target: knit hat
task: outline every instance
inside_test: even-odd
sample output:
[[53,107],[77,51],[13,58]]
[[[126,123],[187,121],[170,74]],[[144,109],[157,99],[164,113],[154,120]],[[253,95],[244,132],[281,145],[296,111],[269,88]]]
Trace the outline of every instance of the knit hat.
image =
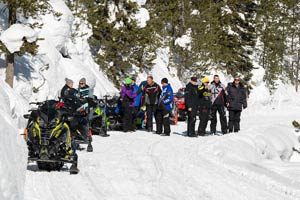
[[65,77],[66,84],[73,84],[73,80],[66,78]]
[[132,79],[128,78],[125,79],[125,84],[128,85],[132,84]]
[[192,78],[191,76],[191,81],[196,82],[197,82],[197,78],[198,77],[194,76]]
[[86,83],[86,79],[85,78],[81,78],[79,82],[81,82]]
[[205,78],[202,78],[202,83],[209,83],[209,79],[207,77],[203,77]]
[[168,84],[168,79],[167,78],[163,78],[161,81],[161,83],[165,83]]

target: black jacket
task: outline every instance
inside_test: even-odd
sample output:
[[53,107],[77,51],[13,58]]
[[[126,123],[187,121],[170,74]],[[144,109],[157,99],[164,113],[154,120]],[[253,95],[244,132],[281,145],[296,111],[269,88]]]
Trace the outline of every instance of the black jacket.
[[60,96],[63,100],[68,94],[68,91],[71,89],[66,83],[63,88],[62,87]]
[[239,85],[237,88],[234,83],[229,83],[226,89],[227,95],[227,102],[229,103],[228,108],[228,110],[236,110],[241,111],[244,107],[244,110],[247,106],[247,95],[246,90],[243,85],[244,84],[239,83]]
[[190,108],[194,108],[198,106],[199,104],[199,99],[198,86],[196,85],[191,84],[193,83],[189,83],[186,85],[185,92],[185,97],[184,95],[186,107],[187,109]]
[[159,85],[156,83],[154,81],[152,85],[147,84],[144,88],[143,90],[143,94],[144,100],[146,105],[157,105],[159,100],[159,97],[161,93],[161,89]]
[[201,85],[201,87],[200,85],[198,89],[199,91],[199,107],[202,108],[210,108],[211,106],[211,94],[210,90],[203,85]]

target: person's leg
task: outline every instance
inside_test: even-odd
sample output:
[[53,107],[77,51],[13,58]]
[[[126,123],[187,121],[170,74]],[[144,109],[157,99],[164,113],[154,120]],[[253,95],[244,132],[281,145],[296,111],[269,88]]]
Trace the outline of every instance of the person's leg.
[[123,121],[123,130],[124,132],[128,132],[130,128],[131,122],[131,115],[130,110],[128,106],[124,106],[124,110]]
[[218,110],[220,120],[221,128],[222,133],[225,134],[227,133],[227,122],[225,108],[223,105],[219,105]]
[[211,109],[211,114],[210,112],[211,116],[211,119],[210,130],[212,134],[216,133],[217,119],[217,115],[216,117],[217,113],[217,109],[218,111],[217,105],[213,105]]
[[235,111],[234,127],[234,132],[239,132],[240,128],[240,121],[241,111]]
[[230,110],[229,113],[229,117],[228,128],[228,132],[233,132],[233,128],[235,115],[234,111]]
[[158,134],[162,134],[163,117],[163,111],[159,109],[158,110],[157,109],[155,113],[156,125],[156,133]]
[[195,132],[196,116],[197,114],[197,108],[195,107],[193,108],[192,109],[191,113],[191,117],[190,132],[191,136],[195,136],[196,135]]
[[204,136],[206,132],[205,133],[207,125],[209,118],[209,109],[207,108],[200,108],[199,119],[200,117],[200,122],[198,128],[198,135],[200,136]]
[[164,131],[164,135],[170,135],[171,130],[170,127],[170,111],[168,111],[165,107],[163,110],[163,121]]
[[152,117],[153,113],[152,114],[153,106],[151,105],[147,105],[146,109],[147,117],[147,129],[148,131],[152,131],[153,129]]
[[138,107],[133,107],[132,110],[131,115],[132,113],[132,125],[131,123],[132,127],[131,125],[131,131],[135,131],[137,127],[136,126],[137,121]]

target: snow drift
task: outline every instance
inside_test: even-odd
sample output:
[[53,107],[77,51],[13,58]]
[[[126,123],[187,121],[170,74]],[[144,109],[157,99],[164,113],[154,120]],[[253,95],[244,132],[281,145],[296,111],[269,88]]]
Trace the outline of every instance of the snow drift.
[[11,26],[1,34],[0,39],[2,42],[11,53],[18,52],[22,46],[25,40],[26,41],[30,43],[35,42],[37,38],[37,35],[35,31],[31,28],[22,24],[15,24]]
[[24,127],[25,123],[21,118],[22,114],[26,112],[26,108],[28,108],[27,103],[8,86],[0,76],[0,85],[1,83],[0,92],[0,122],[0,129],[2,133],[0,135],[0,199],[14,199],[16,200],[23,199],[23,194],[25,179],[25,174],[27,162],[27,153],[25,143],[21,135],[19,135],[19,128]]

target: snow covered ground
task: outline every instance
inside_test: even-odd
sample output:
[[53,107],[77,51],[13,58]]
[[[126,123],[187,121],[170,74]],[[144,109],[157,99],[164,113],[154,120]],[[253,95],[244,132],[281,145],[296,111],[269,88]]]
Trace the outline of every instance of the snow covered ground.
[[[164,138],[142,131],[130,134],[111,132],[109,138],[94,137],[94,153],[79,152],[79,174],[70,176],[66,169],[60,172],[48,172],[38,171],[35,165],[31,163],[26,169],[26,159],[27,149],[23,140],[18,134],[25,125],[22,115],[27,112],[29,101],[55,98],[58,90],[64,85],[64,77],[72,78],[76,84],[82,76],[86,77],[90,86],[94,87],[97,96],[118,91],[102,72],[93,60],[87,40],[92,31],[81,21],[78,33],[84,37],[70,37],[75,31],[72,26],[77,21],[62,0],[51,0],[50,3],[54,10],[63,14],[58,18],[51,13],[37,19],[45,25],[36,31],[38,38],[45,38],[38,41],[40,48],[37,56],[33,57],[29,55],[16,58],[15,84],[13,91],[3,80],[5,68],[0,68],[0,128],[7,131],[0,135],[0,199],[23,199],[24,195],[26,200],[113,199],[145,200],[150,199],[188,199],[300,199],[300,155],[292,152],[292,147],[300,148],[299,143],[290,122],[295,119],[299,120],[300,94],[295,92],[292,86],[279,84],[279,88],[273,96],[269,95],[262,79],[264,72],[261,68],[255,71],[253,79],[255,86],[250,95],[250,102],[247,110],[243,112],[242,131],[238,134],[232,134],[220,137],[216,136],[197,138],[189,138],[182,136],[187,127],[184,122],[172,127],[173,135]],[[167,47],[156,50],[158,55],[152,71],[155,81],[159,82],[164,77],[168,78],[175,91],[184,84],[176,77],[176,69],[168,69],[169,56]],[[131,0],[139,3],[140,11],[136,17],[141,19],[140,26],[145,26],[149,16],[144,8],[145,0]],[[2,13],[0,17],[0,26],[1,32],[6,27]],[[221,80],[226,83],[233,78],[221,74]],[[145,80],[146,74],[140,74],[137,81]],[[0,64],[4,65],[1,54]]]
[[245,114],[242,121],[242,131],[238,134],[231,134],[224,136],[212,136],[197,138],[190,138],[182,136],[187,126],[184,122],[172,127],[174,133],[169,137],[164,137],[141,131],[134,133],[110,132],[111,137],[105,138],[94,136],[94,152],[89,154],[85,151],[79,152],[79,167],[81,171],[78,175],[69,175],[68,171],[56,172],[42,172],[37,170],[34,164],[30,164],[26,176],[25,200],[36,200],[40,199],[51,200],[86,199],[90,200],[105,199],[135,199],[139,200],[186,199],[268,199],[272,200],[277,199],[300,199],[300,156],[295,154],[291,150],[293,146],[299,147],[290,121],[299,117],[299,111],[295,110],[274,110],[265,114],[255,115]]

